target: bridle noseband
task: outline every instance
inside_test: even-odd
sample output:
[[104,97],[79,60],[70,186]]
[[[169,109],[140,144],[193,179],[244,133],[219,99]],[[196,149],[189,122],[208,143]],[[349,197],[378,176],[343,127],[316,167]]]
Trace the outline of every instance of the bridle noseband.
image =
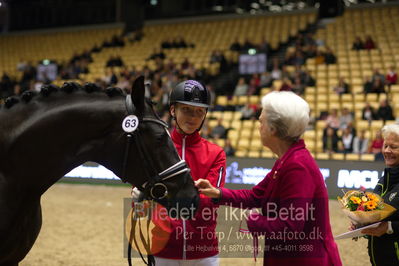
[[[181,160],[168,168],[159,173],[157,173],[154,162],[148,152],[148,150],[144,144],[138,127],[140,123],[149,122],[155,123],[162,126],[167,131],[168,127],[166,123],[158,118],[158,119],[146,117],[139,119],[134,115],[136,108],[132,101],[131,95],[126,95],[126,107],[128,115],[124,121],[129,117],[132,117],[133,121],[135,118],[136,127],[130,132],[123,127],[125,132],[126,132],[127,142],[125,149],[122,170],[122,176],[121,178],[123,182],[127,182],[126,175],[126,169],[129,157],[130,146],[133,139],[142,162],[148,180],[136,187],[144,193],[144,198],[151,200],[160,200],[164,198],[168,195],[168,188],[165,184],[164,181],[176,176],[190,171],[185,161]],[[184,181],[187,182],[187,177]]]

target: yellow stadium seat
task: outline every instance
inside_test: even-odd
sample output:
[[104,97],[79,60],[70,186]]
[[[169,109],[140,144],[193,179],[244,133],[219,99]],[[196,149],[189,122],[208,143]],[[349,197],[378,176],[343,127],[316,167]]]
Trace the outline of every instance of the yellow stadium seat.
[[326,153],[317,153],[316,155],[316,159],[319,160],[329,160],[330,158],[330,154]]
[[235,156],[238,157],[246,157],[247,155],[247,151],[245,150],[238,150],[235,152]]
[[248,150],[250,146],[250,138],[246,137],[244,137],[240,135],[240,138],[238,139],[237,148],[240,149],[244,149]]
[[360,157],[361,160],[364,161],[374,161],[375,159],[375,155],[373,154],[362,154]]
[[346,160],[359,160],[360,158],[359,159],[359,154],[351,153],[347,154],[346,155]]
[[273,153],[271,151],[263,150],[261,154],[261,157],[266,158],[273,158],[275,157]]
[[223,120],[229,121],[233,120],[234,114],[234,112],[232,111],[224,111],[223,114]]
[[250,158],[257,158],[261,157],[261,152],[259,151],[253,151],[249,150],[247,156]]
[[381,120],[373,120],[372,122],[371,120],[370,129],[373,131],[377,131],[382,129],[383,125],[383,121]]
[[332,159],[335,160],[345,160],[345,154],[341,153],[333,153],[331,156]]
[[225,106],[229,103],[228,102],[227,96],[217,96],[216,100],[216,104],[218,105]]

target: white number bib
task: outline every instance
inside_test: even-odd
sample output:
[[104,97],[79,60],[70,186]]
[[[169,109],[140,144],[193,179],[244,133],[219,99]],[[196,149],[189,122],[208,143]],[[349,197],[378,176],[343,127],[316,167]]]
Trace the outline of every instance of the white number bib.
[[122,127],[125,132],[129,133],[134,132],[137,128],[139,124],[139,119],[134,115],[130,115],[126,117],[125,118],[122,123]]

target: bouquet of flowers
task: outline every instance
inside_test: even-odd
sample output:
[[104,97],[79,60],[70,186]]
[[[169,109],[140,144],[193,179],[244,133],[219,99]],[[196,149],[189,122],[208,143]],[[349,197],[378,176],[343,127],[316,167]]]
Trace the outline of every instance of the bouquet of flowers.
[[362,226],[380,221],[391,215],[396,209],[390,205],[384,203],[382,198],[378,195],[374,193],[361,191],[352,190],[347,192],[342,198],[338,197],[338,199],[342,205],[344,213],[350,218],[355,225]]

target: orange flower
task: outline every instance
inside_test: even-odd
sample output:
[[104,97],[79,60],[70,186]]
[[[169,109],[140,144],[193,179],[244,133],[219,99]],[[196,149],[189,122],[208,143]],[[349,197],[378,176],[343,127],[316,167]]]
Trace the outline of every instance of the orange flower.
[[366,193],[367,197],[371,200],[377,202],[379,202],[379,198],[375,195],[371,193]]
[[371,200],[369,201],[364,204],[367,208],[367,209],[372,210],[373,210],[377,207],[377,203],[375,201]]
[[349,199],[355,204],[361,204],[361,199],[358,197],[353,196]]

